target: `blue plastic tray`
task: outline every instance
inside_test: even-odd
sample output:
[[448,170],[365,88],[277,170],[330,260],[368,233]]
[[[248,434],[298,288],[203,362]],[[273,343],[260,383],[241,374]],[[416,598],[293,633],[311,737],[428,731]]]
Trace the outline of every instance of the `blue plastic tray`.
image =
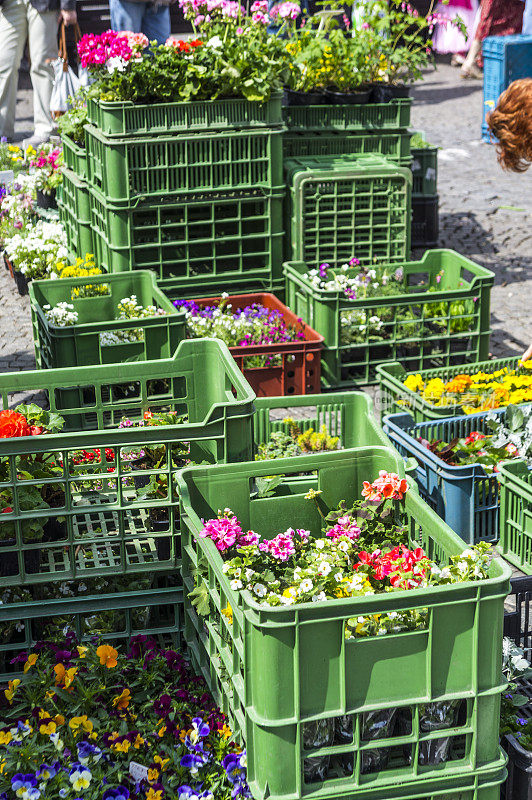
[[484,73],[484,97],[482,123],[482,137],[484,141],[490,142],[485,123],[486,114],[494,109],[502,92],[515,80],[532,77],[532,35],[514,35],[502,37],[489,37],[484,40],[483,45]]
[[[416,477],[421,496],[455,532],[468,544],[497,541],[499,533],[498,521],[499,513],[499,483],[496,475],[488,476],[481,465],[449,466],[420,443],[417,438],[432,439],[441,439],[448,442],[457,437],[462,438],[477,430],[488,433],[485,423],[487,412],[480,414],[441,419],[441,420],[416,423],[409,413],[400,413],[387,416],[384,420],[384,429],[394,445],[405,458],[414,457],[418,463]],[[506,408],[495,412],[500,417],[506,413]]]

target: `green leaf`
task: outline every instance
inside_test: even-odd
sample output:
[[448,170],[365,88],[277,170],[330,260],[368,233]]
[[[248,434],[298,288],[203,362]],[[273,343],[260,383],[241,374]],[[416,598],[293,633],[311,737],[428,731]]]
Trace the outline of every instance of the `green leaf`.
[[193,589],[188,596],[190,599],[197,612],[201,616],[208,616],[210,613],[210,602],[209,593],[207,587],[204,583],[202,583]]

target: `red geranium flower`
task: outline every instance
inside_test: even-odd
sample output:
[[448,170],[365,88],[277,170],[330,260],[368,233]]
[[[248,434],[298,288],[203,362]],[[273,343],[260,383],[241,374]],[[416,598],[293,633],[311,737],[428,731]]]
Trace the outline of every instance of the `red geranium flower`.
[[0,412],[0,438],[11,438],[31,435],[31,428],[26,419],[23,415],[15,411],[6,409],[1,411]]

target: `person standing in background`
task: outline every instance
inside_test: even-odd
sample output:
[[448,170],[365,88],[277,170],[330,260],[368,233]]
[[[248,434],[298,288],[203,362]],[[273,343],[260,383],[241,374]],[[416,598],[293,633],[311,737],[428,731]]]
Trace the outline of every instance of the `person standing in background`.
[[526,0],[524,13],[523,18],[523,22],[522,33],[528,35],[532,35],[532,0]]
[[139,0],[110,0],[111,28],[116,31],[130,31],[136,33],[143,33],[149,41],[156,40],[158,44],[164,44],[170,35],[171,31],[171,26],[169,6],[174,0]]
[[[455,66],[459,66],[464,63],[468,48],[468,42],[472,41],[476,29],[479,4],[478,0],[452,0],[449,4],[438,3],[434,10],[434,15],[441,15],[443,22],[438,22],[432,39],[435,52],[442,54],[453,54],[451,63]],[[460,29],[451,22],[458,17],[461,19],[467,30],[467,41]]]
[[474,63],[481,54],[483,40],[489,36],[502,36],[518,34],[522,31],[524,4],[523,0],[481,0],[481,12],[478,26],[466,59],[461,69],[462,77],[467,78],[480,78],[482,73]]
[[50,62],[57,57],[58,51],[57,37],[58,21],[58,12],[66,25],[75,24],[77,20],[76,11],[76,0],[0,0],[0,136],[13,140],[16,111],[16,98],[18,83],[18,73],[26,41],[28,40],[31,65],[30,74],[33,91],[34,121],[34,133],[27,143],[35,147],[48,140],[54,128],[50,107],[53,81],[53,69]]

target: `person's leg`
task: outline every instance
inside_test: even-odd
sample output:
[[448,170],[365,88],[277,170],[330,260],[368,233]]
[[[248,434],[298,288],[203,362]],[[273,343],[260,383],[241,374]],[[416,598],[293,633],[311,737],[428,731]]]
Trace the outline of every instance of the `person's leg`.
[[153,3],[144,3],[145,10],[142,19],[142,25],[141,32],[145,34],[150,42],[155,39],[158,44],[164,44],[170,35],[171,31],[170,12],[169,7],[164,5],[155,6]]
[[111,28],[116,31],[131,31],[135,33],[141,32],[143,15],[148,2],[132,2],[129,0],[110,0]]
[[5,0],[0,9],[0,135],[9,138],[13,138],[16,112],[16,97],[18,81],[18,72],[26,39],[27,29],[26,7],[23,0]]
[[31,61],[30,74],[33,90],[35,136],[44,140],[48,139],[54,128],[50,107],[53,82],[53,68],[50,62],[58,56],[57,32],[58,22],[57,11],[39,12],[26,0],[27,6],[29,52]]
[[482,42],[478,39],[475,38],[472,43],[467,56],[461,68],[461,75],[465,78],[478,78],[482,77],[482,73],[475,64],[475,62],[482,49]]

